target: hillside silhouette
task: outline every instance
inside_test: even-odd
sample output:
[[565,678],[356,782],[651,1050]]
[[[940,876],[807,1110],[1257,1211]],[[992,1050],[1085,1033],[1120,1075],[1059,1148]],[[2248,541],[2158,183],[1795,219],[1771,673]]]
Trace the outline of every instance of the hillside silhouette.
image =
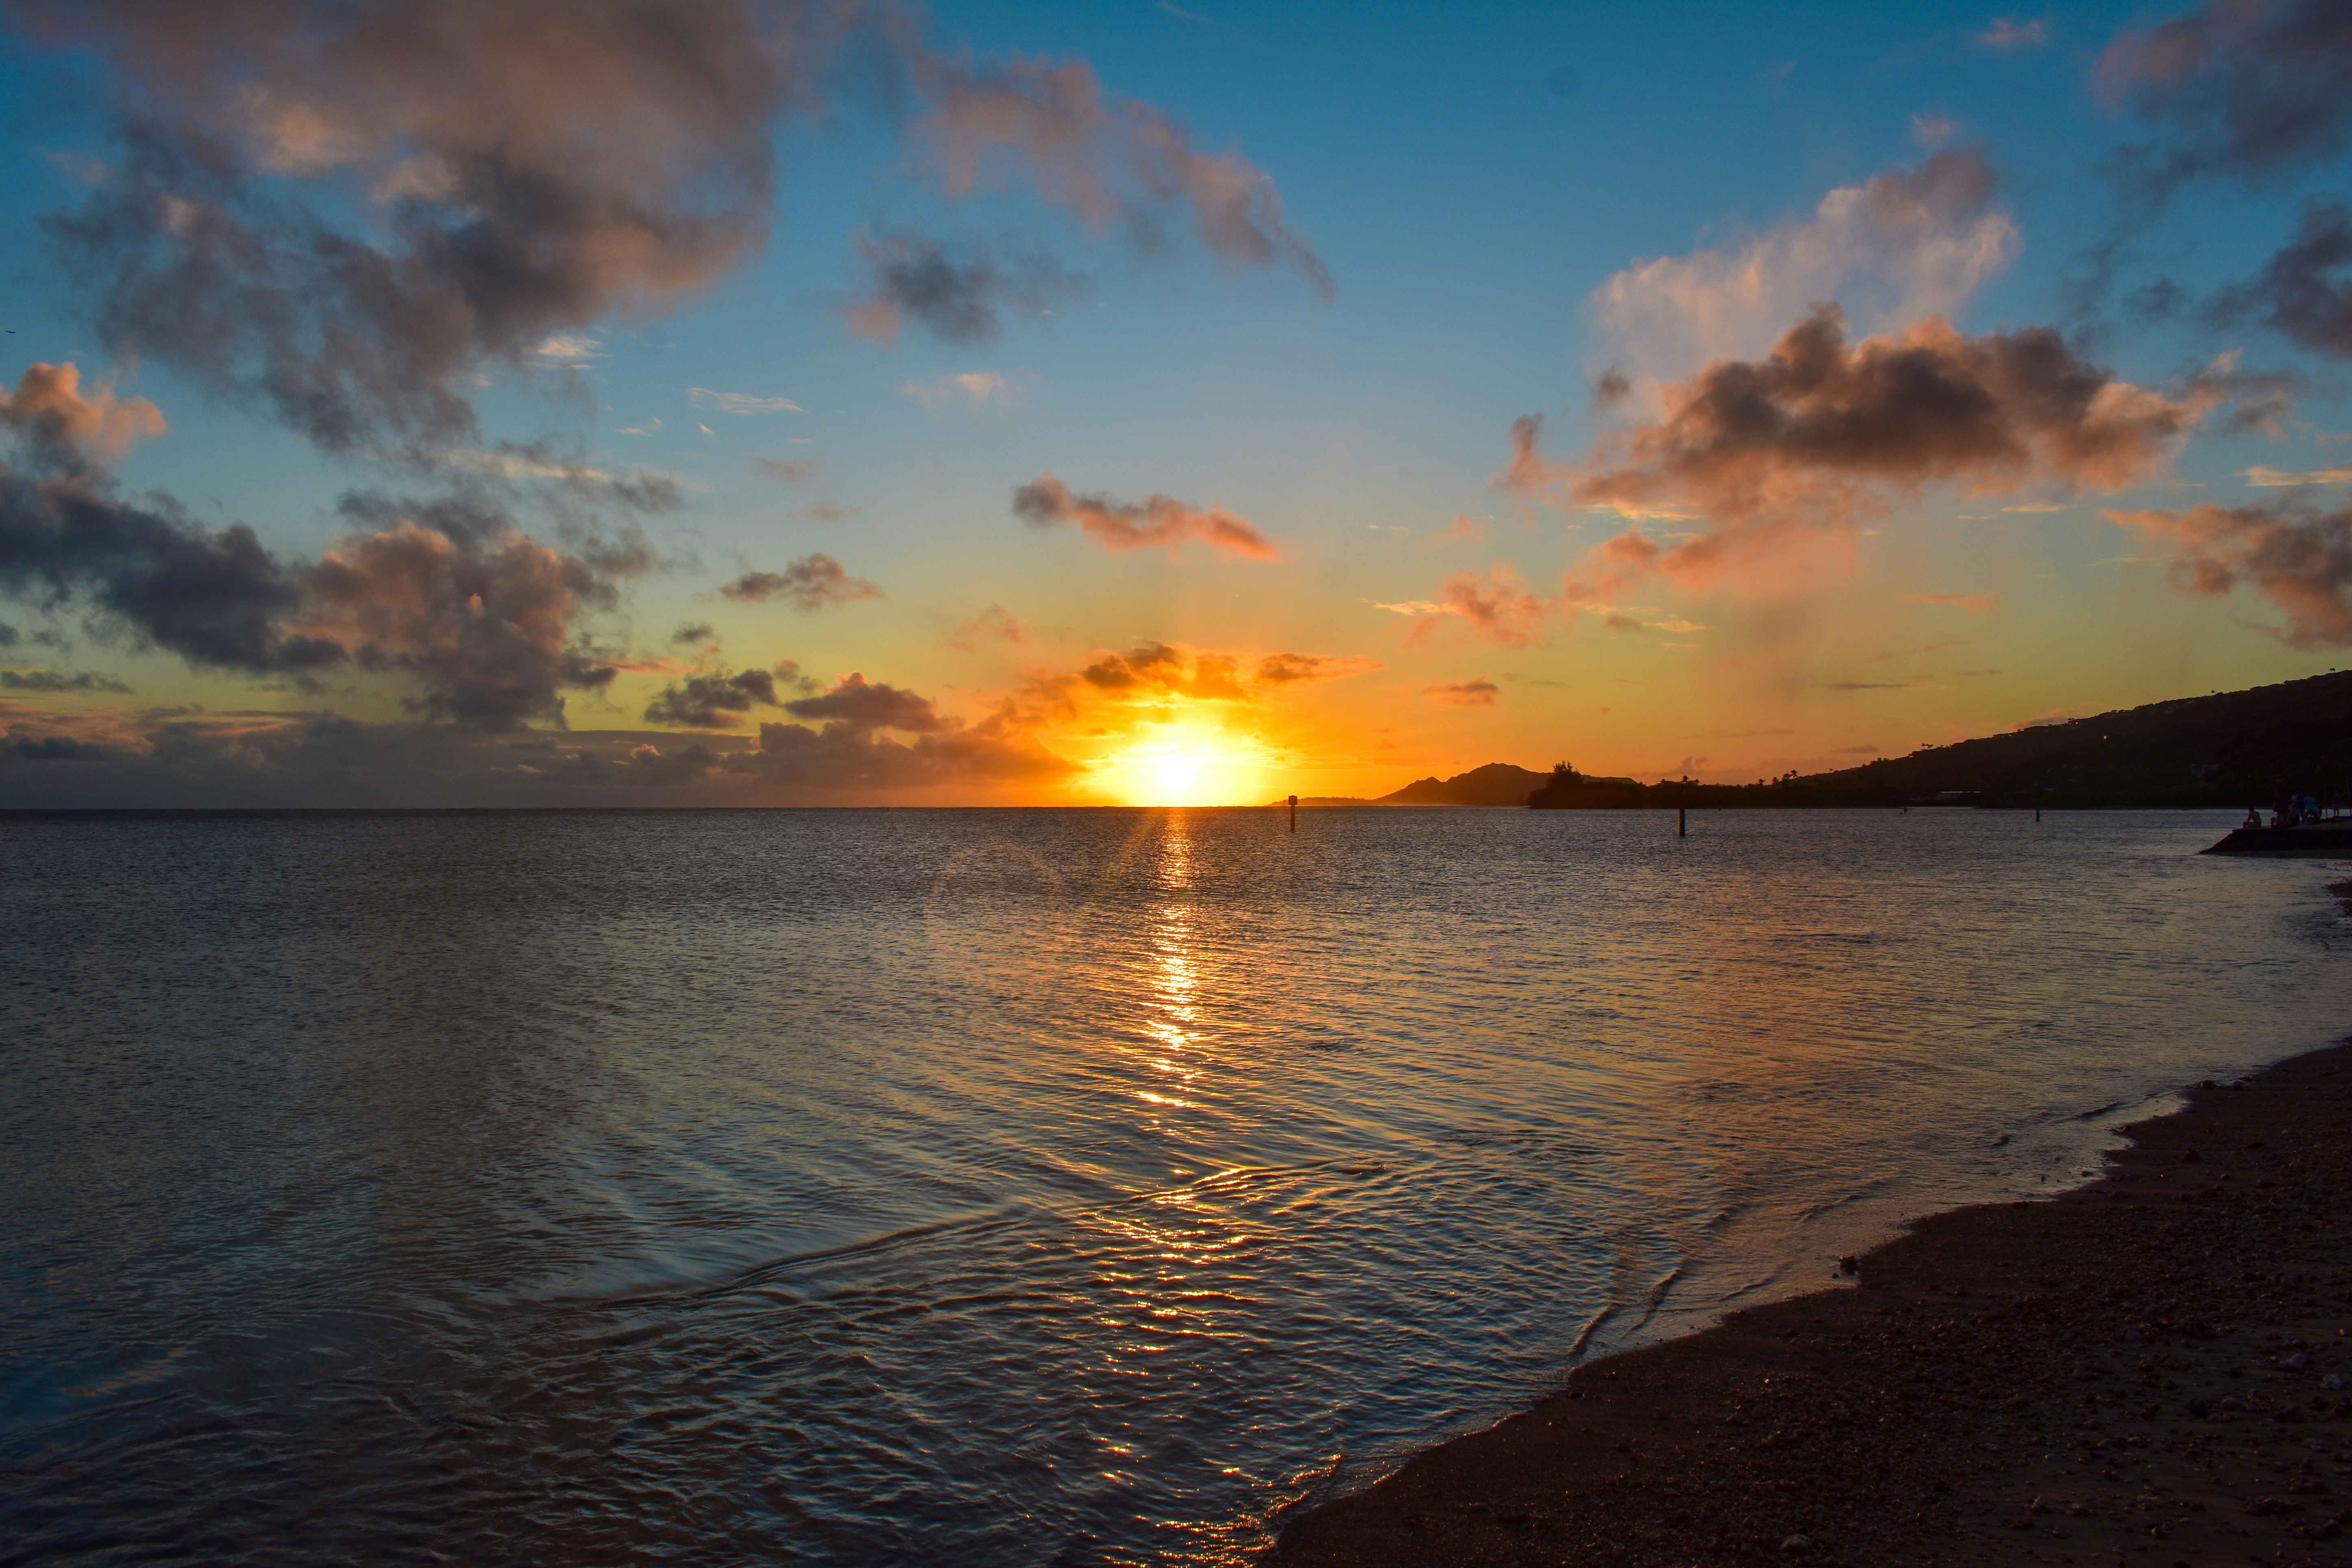
[[1716,784],[1585,775],[1566,765],[1547,773],[1496,762],[1446,779],[1425,777],[1376,799],[1308,796],[1304,805],[1522,805],[1578,810],[1696,806],[1900,806],[1929,805],[2067,808],[2266,806],[2285,789],[2352,802],[2352,672],[2338,672],[2234,692],[2178,700],[1936,746],[1846,769],[1742,784]]

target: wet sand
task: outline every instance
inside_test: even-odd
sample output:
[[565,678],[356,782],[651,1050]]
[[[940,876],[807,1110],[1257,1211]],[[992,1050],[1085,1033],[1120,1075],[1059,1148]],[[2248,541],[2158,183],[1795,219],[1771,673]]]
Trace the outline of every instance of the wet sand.
[[2182,1112],[2137,1124],[2100,1180],[2053,1199],[1939,1214],[1858,1260],[1857,1284],[1739,1312],[1714,1329],[1579,1367],[1562,1390],[1523,1414],[1424,1453],[1374,1487],[1291,1519],[1272,1556],[1284,1568],[1473,1564],[1943,1563],[2352,1564],[2352,1043],[2286,1061],[2234,1085],[2199,1087]]

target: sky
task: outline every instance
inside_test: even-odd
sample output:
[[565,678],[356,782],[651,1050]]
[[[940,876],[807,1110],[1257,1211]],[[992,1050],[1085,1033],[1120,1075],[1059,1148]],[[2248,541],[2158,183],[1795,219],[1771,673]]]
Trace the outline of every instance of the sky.
[[777,4],[19,0],[0,8],[0,806],[1232,804],[1384,792],[1490,762],[1731,783],[1838,767],[2019,726],[2332,670],[2351,645],[2352,11],[2317,0],[2000,11],[1980,6]]

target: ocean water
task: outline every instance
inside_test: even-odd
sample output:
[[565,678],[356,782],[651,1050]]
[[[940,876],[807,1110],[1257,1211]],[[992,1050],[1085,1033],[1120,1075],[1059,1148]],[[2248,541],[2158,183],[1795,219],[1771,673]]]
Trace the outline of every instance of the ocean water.
[[1670,815],[1435,810],[1257,811],[932,811],[0,818],[0,1562],[1101,1563],[1243,1562],[1294,1507],[1538,1394],[1579,1357],[1702,1322],[1731,1305],[1830,1284],[1832,1259],[1936,1207],[2063,1186],[2171,1089],[2335,1040],[2352,1020],[2347,929],[2325,864],[2199,859],[2228,814],[1700,813],[1679,842]]

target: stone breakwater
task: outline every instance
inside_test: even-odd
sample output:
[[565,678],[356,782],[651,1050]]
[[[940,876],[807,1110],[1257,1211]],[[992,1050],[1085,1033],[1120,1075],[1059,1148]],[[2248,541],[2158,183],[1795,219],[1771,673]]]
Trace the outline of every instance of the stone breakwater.
[[2048,1201],[1966,1208],[1935,1216],[1850,1265],[1853,1285],[1739,1312],[1714,1329],[1576,1368],[1562,1391],[1511,1419],[1425,1452],[1375,1486],[1290,1519],[1272,1556],[1280,1568],[1460,1564],[1949,1563],[2352,1564],[2352,1073],[2350,1044],[2294,1058],[2231,1086],[2200,1085],[2179,1113],[2137,1124],[2102,1179]]

